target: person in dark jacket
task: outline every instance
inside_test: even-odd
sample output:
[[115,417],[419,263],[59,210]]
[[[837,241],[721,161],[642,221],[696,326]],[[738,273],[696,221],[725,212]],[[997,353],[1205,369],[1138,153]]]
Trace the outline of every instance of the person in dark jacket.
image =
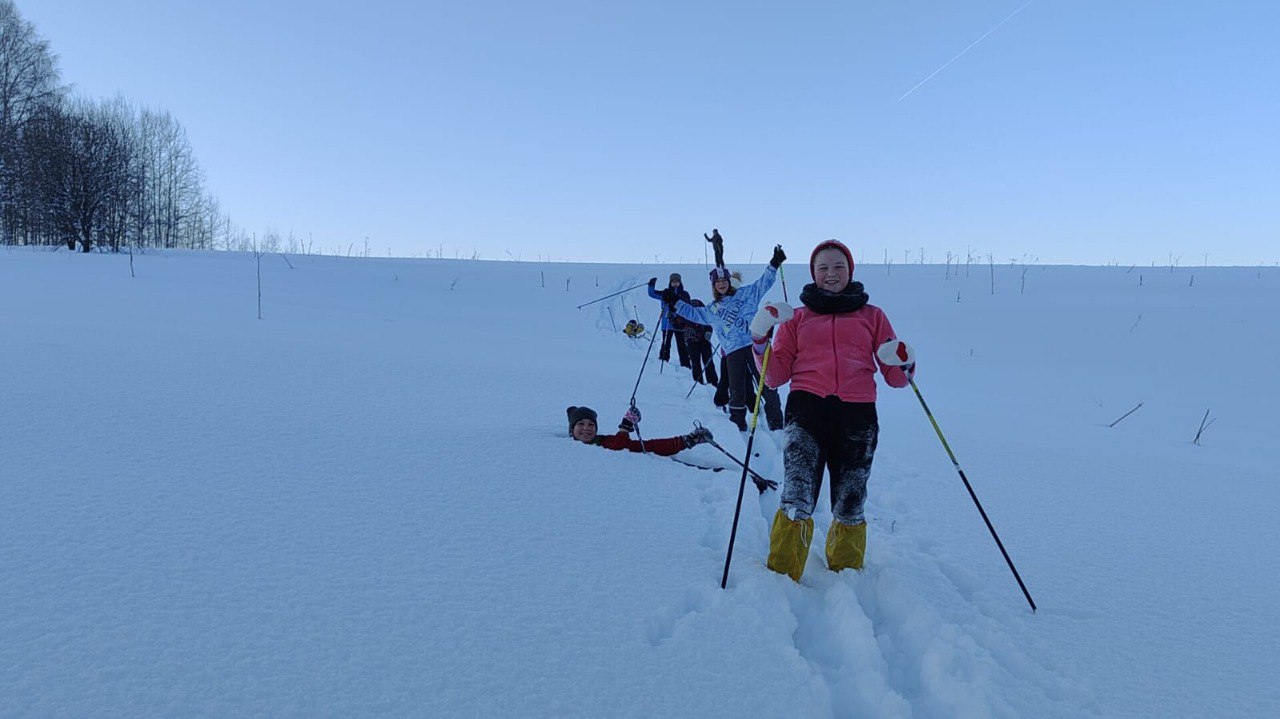
[[[659,361],[670,362],[671,345],[674,338],[681,367],[691,368],[689,352],[685,342],[684,331],[686,324],[685,320],[669,309],[663,311],[661,327],[663,334],[659,355]],[[683,287],[681,275],[673,272],[669,279],[669,286],[660,292],[656,290],[657,278],[651,278],[648,282],[648,292],[651,297],[660,301],[667,308],[673,308],[678,300],[690,301],[691,297]]]
[[630,433],[636,430],[641,417],[638,409],[633,406],[625,413],[616,434],[607,436],[598,434],[597,413],[588,407],[570,406],[567,410],[570,435],[574,440],[616,451],[646,452],[664,456],[674,455],[681,451],[712,440],[712,433],[704,427],[699,427],[688,434],[676,437],[641,440],[631,438]]
[[[696,382],[718,386],[720,382],[716,371],[711,340],[713,333],[713,327],[681,318],[684,328],[685,345],[688,350],[692,373]],[[706,307],[702,301],[694,299],[689,302],[693,307]],[[721,404],[727,404],[727,399]]]
[[704,232],[704,237],[706,241],[712,244],[714,252],[715,262],[715,267],[724,268],[725,264],[723,254],[723,239],[718,230],[713,228],[712,235],[708,237]]

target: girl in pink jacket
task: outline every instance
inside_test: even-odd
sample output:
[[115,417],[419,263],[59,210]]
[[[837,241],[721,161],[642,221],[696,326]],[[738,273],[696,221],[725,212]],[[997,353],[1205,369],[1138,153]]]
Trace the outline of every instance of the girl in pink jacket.
[[814,283],[804,286],[800,298],[804,306],[793,311],[783,303],[765,304],[752,323],[754,349],[759,363],[777,326],[764,381],[770,388],[792,383],[785,410],[786,442],[784,451],[785,487],[771,530],[768,567],[799,581],[805,566],[813,530],[813,517],[824,471],[829,472],[833,522],[827,536],[826,555],[830,570],[862,569],[866,543],[864,508],[867,482],[878,438],[875,374],[880,371],[889,387],[907,387],[915,369],[914,358],[907,343],[899,341],[883,310],[870,304],[862,283],[851,281],[854,264],[849,248],[834,239],[820,243],[811,254],[810,268]]

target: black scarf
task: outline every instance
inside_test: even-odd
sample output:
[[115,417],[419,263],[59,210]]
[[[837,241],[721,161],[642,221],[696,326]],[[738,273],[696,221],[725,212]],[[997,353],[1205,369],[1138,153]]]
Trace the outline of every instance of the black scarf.
[[851,281],[841,293],[835,293],[819,288],[813,283],[805,285],[801,292],[800,299],[805,306],[819,314],[834,314],[852,312],[860,309],[867,304],[869,298],[861,282]]

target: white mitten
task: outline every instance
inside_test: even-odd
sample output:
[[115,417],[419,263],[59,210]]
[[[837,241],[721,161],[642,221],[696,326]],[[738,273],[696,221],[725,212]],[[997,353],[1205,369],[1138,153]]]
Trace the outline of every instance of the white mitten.
[[894,339],[886,342],[877,349],[877,356],[881,363],[885,365],[906,367],[915,364],[915,354],[911,346],[904,341]]
[[774,326],[790,320],[794,315],[794,310],[790,305],[784,302],[767,302],[756,313],[750,324],[750,331],[754,338],[763,338],[767,336]]

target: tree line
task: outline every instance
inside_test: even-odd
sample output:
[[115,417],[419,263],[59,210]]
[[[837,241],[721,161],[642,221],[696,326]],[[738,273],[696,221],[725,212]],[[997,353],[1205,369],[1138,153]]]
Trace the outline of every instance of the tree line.
[[61,80],[56,57],[32,23],[24,20],[12,0],[0,0],[0,244],[61,246],[80,251],[144,248],[240,249],[249,244],[244,232],[236,228],[204,185],[204,177],[182,125],[166,111],[143,108],[122,98],[96,100],[75,96]]

